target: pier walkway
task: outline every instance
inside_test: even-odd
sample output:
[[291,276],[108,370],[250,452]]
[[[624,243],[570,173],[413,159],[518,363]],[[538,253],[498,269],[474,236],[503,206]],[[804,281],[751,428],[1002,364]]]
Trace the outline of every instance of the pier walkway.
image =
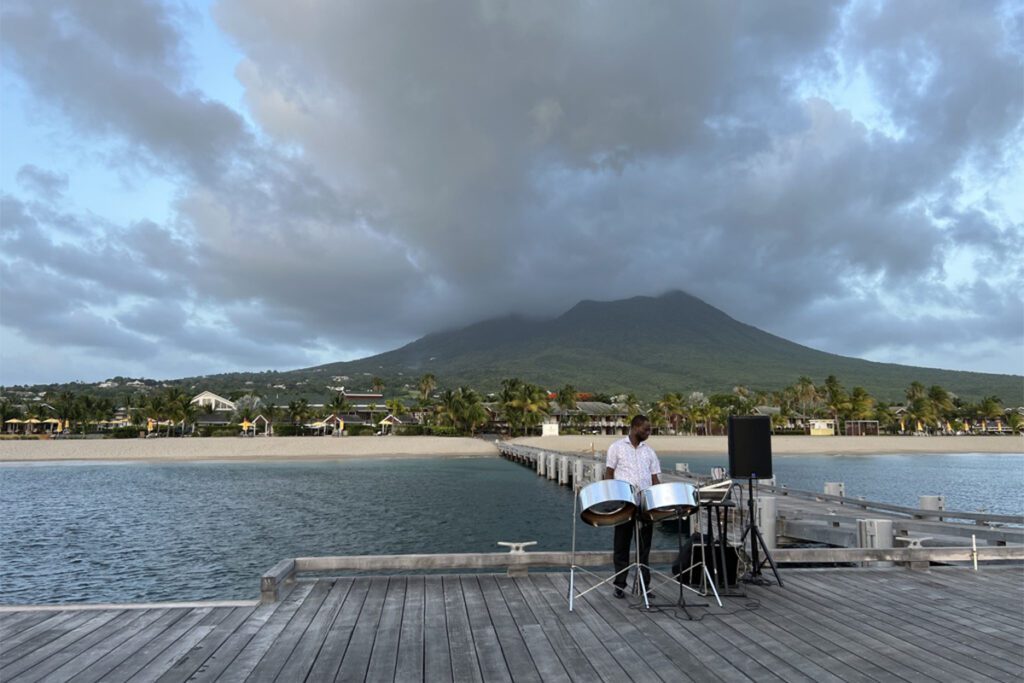
[[[746,586],[746,597],[724,598],[724,607],[690,607],[691,622],[675,604],[676,591],[662,583],[651,611],[638,608],[638,600],[615,599],[604,586],[577,601],[572,614],[567,609],[568,574],[564,571],[512,576],[488,574],[297,578],[281,589],[278,601],[227,605],[71,607],[0,611],[0,681],[365,681],[817,681],[1019,681],[1024,679],[1024,571],[1019,565],[913,571],[901,568],[785,569],[785,586]],[[690,605],[702,599],[687,592]]]

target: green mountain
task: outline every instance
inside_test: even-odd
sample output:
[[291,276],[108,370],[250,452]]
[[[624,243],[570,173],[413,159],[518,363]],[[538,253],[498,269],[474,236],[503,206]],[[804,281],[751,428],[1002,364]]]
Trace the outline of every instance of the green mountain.
[[[631,392],[648,401],[671,391],[716,393],[742,385],[754,390],[780,390],[806,375],[819,385],[832,373],[848,388],[863,386],[879,401],[902,401],[906,388],[915,380],[927,386],[938,384],[969,402],[996,395],[1008,406],[1024,405],[1024,376],[976,373],[872,362],[819,351],[789,341],[740,322],[700,300],[679,291],[657,297],[640,297],[610,302],[582,301],[558,318],[542,320],[513,316],[488,320],[464,328],[428,335],[401,348],[363,359],[289,371],[229,373],[164,381],[144,380],[143,391],[156,391],[170,385],[192,392],[209,390],[228,397],[252,390],[280,406],[300,396],[319,403],[341,385],[352,391],[369,390],[374,376],[383,379],[388,397],[415,395],[418,379],[427,372],[435,375],[439,388],[469,386],[486,393],[498,390],[503,378],[517,377],[553,390],[569,383],[581,390],[612,395]],[[49,392],[67,390],[121,399],[129,391],[140,390],[139,383],[116,377],[112,387],[76,384],[39,386],[25,389]]]
[[484,391],[495,391],[503,378],[515,377],[553,389],[570,382],[580,390],[614,394],[632,391],[642,398],[654,398],[670,391],[727,391],[739,384],[755,390],[778,390],[805,375],[820,383],[832,373],[847,387],[862,386],[880,400],[901,400],[908,385],[917,380],[927,386],[938,384],[969,401],[996,394],[1009,406],[1024,403],[1024,379],[1020,376],[955,371],[872,362],[819,351],[784,339],[738,321],[693,296],[677,291],[658,297],[641,297],[609,302],[583,301],[556,319],[534,320],[513,316],[489,320],[456,330],[431,334],[398,349],[356,361],[340,362],[280,375],[285,380],[343,377],[342,383],[353,389],[369,385],[369,376],[381,376],[391,391],[406,383],[414,387],[418,376],[432,372],[441,387],[471,386]]

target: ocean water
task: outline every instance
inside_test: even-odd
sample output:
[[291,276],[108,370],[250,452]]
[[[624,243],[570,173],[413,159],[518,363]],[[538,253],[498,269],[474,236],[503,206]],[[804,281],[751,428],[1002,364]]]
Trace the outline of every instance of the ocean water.
[[[497,541],[538,541],[533,551],[569,549],[571,543],[573,500],[571,492],[517,464],[495,458],[254,463],[87,463],[7,464],[0,466],[0,604],[22,604],[255,598],[258,593],[258,576],[285,557],[364,554],[500,552]],[[947,508],[1022,513],[1023,458],[999,455],[880,456],[846,457],[806,456],[775,458],[775,474],[794,488],[821,490],[824,481],[845,481],[848,495],[913,505],[921,492],[947,495]],[[577,525],[577,549],[611,549],[612,530]],[[724,457],[662,454],[666,471],[677,461],[690,462],[692,471],[708,471]],[[675,548],[676,536],[657,530],[654,547]]]

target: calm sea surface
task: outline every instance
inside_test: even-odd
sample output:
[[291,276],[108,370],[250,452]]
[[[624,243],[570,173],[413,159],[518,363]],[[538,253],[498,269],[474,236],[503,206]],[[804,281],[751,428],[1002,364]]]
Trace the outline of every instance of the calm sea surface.
[[[67,463],[0,466],[0,604],[255,598],[260,574],[285,557],[362,554],[487,552],[502,551],[495,542],[537,540],[534,550],[561,550],[570,548],[573,500],[569,490],[537,476],[527,468],[496,458],[322,462],[240,463]],[[793,488],[821,490],[825,481],[844,481],[849,495],[914,506],[919,494],[945,494],[948,508],[1020,514],[1023,510],[1024,460],[1016,455],[964,455],[792,456],[775,457],[775,475]],[[577,525],[578,549],[610,549],[612,531]],[[662,454],[664,469],[684,460],[697,473],[725,463],[725,457]],[[675,536],[658,531],[655,547],[674,548]]]

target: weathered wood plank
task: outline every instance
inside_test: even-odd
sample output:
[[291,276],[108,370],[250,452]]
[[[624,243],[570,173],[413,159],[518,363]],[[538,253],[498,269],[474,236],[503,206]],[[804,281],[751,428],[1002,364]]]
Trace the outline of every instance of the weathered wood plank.
[[28,683],[39,680],[68,680],[82,670],[127,639],[136,629],[143,628],[163,615],[164,610],[143,610],[135,613],[123,611],[118,618],[113,619],[83,638],[79,639],[54,655],[20,675],[18,679]]
[[600,680],[599,676],[586,653],[577,645],[566,627],[549,607],[545,599],[537,589],[532,578],[512,578],[513,584],[523,597],[525,606],[534,616],[570,677],[575,680]]
[[[0,680],[8,680],[38,665],[43,665],[50,658],[58,655],[61,651],[122,615],[122,611],[112,611],[93,614],[82,614],[64,623],[64,628],[53,629],[41,631],[8,652],[4,652],[9,661],[0,669]],[[60,661],[56,667],[64,662]]]
[[312,668],[319,652],[324,646],[332,625],[343,607],[346,598],[352,586],[351,580],[339,579],[333,581],[332,587],[316,615],[297,644],[277,677],[280,681],[304,681]]
[[424,622],[425,583],[423,577],[409,577],[406,583],[405,600],[403,608],[394,680],[402,681],[424,680]]
[[[652,642],[651,638],[628,619],[622,619],[609,604],[608,591],[603,592],[593,591],[590,600],[574,605],[574,614],[587,621],[595,635],[609,642],[617,641],[634,652],[637,658],[642,661],[658,679],[665,681],[688,681],[693,679],[680,669]],[[568,588],[568,577],[549,573],[548,577],[556,589],[567,594]],[[631,675],[645,675],[643,671],[631,670]],[[581,583],[587,584],[585,578]]]
[[395,674],[406,593],[406,579],[402,577],[392,577],[389,581],[381,615],[373,643],[365,679],[369,681],[391,681],[395,679]]
[[[262,605],[204,661],[201,667],[188,680],[200,683],[204,681],[231,681],[244,680],[263,656],[277,637],[313,591],[321,595],[326,591],[317,585],[323,582],[298,582],[285,599],[273,605]],[[259,611],[266,606],[267,611]]]
[[261,681],[274,681],[298,642],[322,605],[334,583],[325,579],[314,583],[312,588],[293,608],[289,607],[278,610],[251,639],[217,679],[225,683],[244,680]]
[[827,605],[830,600],[845,601],[844,612],[871,622],[878,629],[889,633],[931,655],[938,662],[948,658],[954,672],[969,660],[971,670],[998,680],[1019,680],[1019,675],[1024,673],[1020,666],[1011,664],[1014,654],[1019,660],[1020,648],[1012,654],[1006,651],[1005,659],[999,659],[1004,650],[994,648],[982,638],[975,638],[970,624],[962,624],[955,628],[943,628],[939,625],[920,620],[912,605],[901,604],[884,595],[865,594],[854,579],[843,583],[843,591],[839,593],[812,577],[802,577],[807,588],[813,590]]
[[[871,651],[873,659],[893,674],[912,681],[953,680],[947,670],[934,665],[930,660],[916,659],[922,654],[920,650],[874,627],[869,620],[860,619],[848,615],[846,603],[839,605],[822,600],[797,580],[792,586],[787,580],[786,588],[787,608],[797,615],[816,623],[840,637]],[[959,680],[965,680],[961,672]]]
[[375,577],[370,580],[369,591],[359,614],[338,673],[334,680],[349,681],[363,681],[366,675],[374,641],[386,597],[388,582],[388,577]]
[[15,635],[24,631],[45,620],[55,618],[64,613],[58,612],[37,611],[27,610],[14,612],[0,612],[0,642],[5,642]]
[[[602,594],[599,588],[582,598],[592,603],[601,604],[601,608],[607,611],[605,618],[611,623],[615,620],[623,620],[638,629],[689,679],[700,681],[748,681],[748,677],[742,674],[700,641],[694,641],[678,624],[679,614],[673,609],[656,608],[650,611],[643,611],[633,608],[626,599],[607,598],[607,589]],[[578,590],[594,586],[600,579],[583,575],[576,578]]]
[[[485,597],[489,596],[491,591],[497,590],[521,634],[526,647],[543,681],[571,681],[568,673],[562,664],[553,644],[549,639],[539,621],[527,605],[515,582],[509,577],[481,577]],[[492,581],[493,586],[483,580],[488,578]]]
[[443,577],[442,582],[444,591],[445,611],[448,628],[449,649],[452,665],[453,677],[455,681],[483,681],[476,653],[460,580],[455,577]]
[[189,610],[181,609],[171,609],[166,611],[151,623],[142,627],[135,626],[131,630],[128,638],[74,675],[70,680],[76,683],[90,683],[101,680],[107,680],[109,673],[118,665],[141,649],[151,641],[182,618]]
[[[890,614],[896,621],[909,620],[934,634],[947,634],[960,641],[969,642],[973,637],[976,646],[988,650],[996,648],[1019,650],[1020,639],[1013,636],[1020,633],[1020,614],[1013,615],[1013,605],[1021,603],[1024,598],[1024,584],[1015,591],[991,592],[1002,604],[987,607],[972,603],[967,596],[955,598],[932,581],[935,572],[930,572],[911,582],[900,581],[897,574],[892,574],[896,579],[852,576],[845,583],[851,589],[842,593],[843,597],[852,600],[851,607],[860,608],[863,615],[867,609],[873,615]],[[809,577],[824,595],[837,595],[833,582],[822,581],[820,576]],[[1000,621],[996,616],[1005,616],[1006,621]]]
[[426,681],[453,682],[453,677],[443,585],[441,576],[427,576],[424,580],[424,628],[423,639],[424,655],[423,668]]
[[0,650],[0,668],[8,666],[19,658],[71,630],[97,615],[83,612],[70,611],[61,613],[51,613],[51,618],[40,621],[9,637],[5,636],[3,640],[3,646]]
[[541,675],[524,640],[523,635],[517,625],[493,576],[478,576],[477,581],[481,601],[490,615],[490,621],[496,635],[511,677],[517,683],[521,681],[541,681]]
[[251,620],[261,623],[269,617],[275,609],[276,605],[262,605],[257,607],[236,608],[222,621],[211,629],[206,636],[176,660],[172,666],[162,673],[158,680],[162,683],[172,683],[188,679],[202,667],[212,654],[234,635],[237,629]]
[[194,627],[211,612],[214,608],[194,608],[192,609],[183,609],[184,614],[179,620],[126,658],[103,676],[104,683],[120,683],[131,679],[165,651],[180,641],[190,629]]
[[629,679],[631,675],[627,671],[585,621],[579,618],[578,614],[568,612],[567,593],[563,595],[552,585],[545,575],[538,574],[531,577],[529,584],[532,596],[524,591],[528,598],[539,599],[547,608],[552,617],[564,628],[567,638],[593,666],[600,680],[609,681],[620,681]]
[[509,666],[505,659],[500,643],[478,584],[472,576],[462,577],[461,582],[475,650],[484,680],[489,681],[507,681],[511,683],[512,678]]
[[360,613],[367,597],[370,586],[370,578],[359,578],[355,579],[337,579],[352,583],[336,618],[329,628],[327,636],[307,677],[308,681],[333,681],[340,668]]

